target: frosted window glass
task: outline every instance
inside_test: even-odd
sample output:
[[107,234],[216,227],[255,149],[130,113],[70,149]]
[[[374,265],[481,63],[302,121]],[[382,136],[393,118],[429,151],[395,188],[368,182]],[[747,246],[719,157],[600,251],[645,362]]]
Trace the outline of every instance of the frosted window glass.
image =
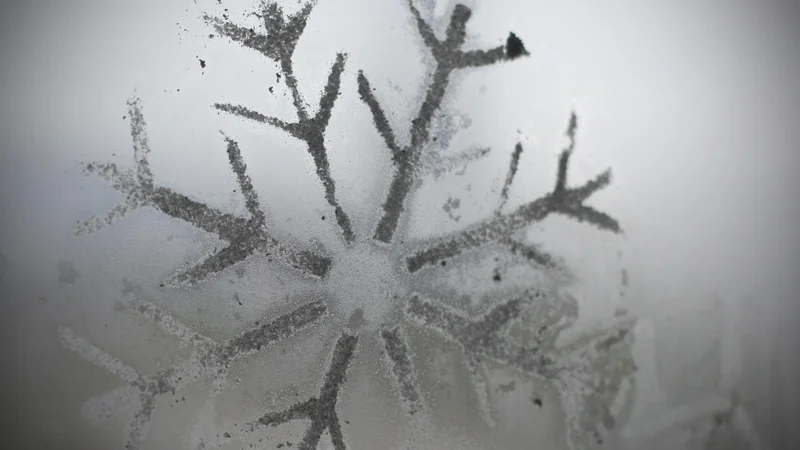
[[789,89],[800,75],[790,6],[773,4],[623,3],[414,0],[176,1],[164,2],[22,2],[2,7],[0,259],[4,353],[10,448],[187,449],[291,448],[308,449],[794,449],[798,408],[794,350],[800,206],[795,200],[797,90]]

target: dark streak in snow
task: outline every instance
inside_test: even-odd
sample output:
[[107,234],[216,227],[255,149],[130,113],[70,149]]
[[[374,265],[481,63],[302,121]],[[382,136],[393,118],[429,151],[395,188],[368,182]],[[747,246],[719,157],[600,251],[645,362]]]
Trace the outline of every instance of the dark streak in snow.
[[336,344],[331,363],[318,397],[313,397],[279,412],[265,414],[256,423],[249,426],[247,430],[251,431],[260,426],[274,426],[298,419],[306,419],[311,422],[302,440],[298,446],[299,450],[312,450],[316,449],[323,432],[328,430],[334,450],[346,450],[340,422],[336,410],[339,391],[346,377],[346,372],[357,345],[358,337],[342,333]]
[[410,355],[410,351],[405,341],[405,337],[398,326],[391,329],[386,329],[382,331],[381,335],[384,341],[384,347],[388,358],[391,364],[391,370],[394,375],[400,395],[403,400],[406,410],[409,415],[413,415],[420,411],[422,407],[422,400],[417,388],[417,381],[414,373]]

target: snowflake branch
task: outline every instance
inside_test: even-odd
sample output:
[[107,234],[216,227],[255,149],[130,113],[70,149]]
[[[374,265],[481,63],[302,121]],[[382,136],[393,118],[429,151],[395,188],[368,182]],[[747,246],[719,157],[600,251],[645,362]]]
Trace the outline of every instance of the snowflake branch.
[[517,143],[512,154],[508,172],[501,191],[500,198],[500,203],[497,209],[498,212],[502,210],[508,200],[508,195],[510,187],[514,180],[518,167],[520,157],[523,150],[521,143]]
[[491,148],[479,148],[466,151],[457,155],[441,157],[433,153],[429,153],[423,156],[421,160],[421,168],[428,173],[432,173],[434,178],[438,178],[444,173],[450,172],[460,168],[465,169],[467,165],[489,154]]
[[336,60],[331,69],[326,85],[319,102],[319,108],[317,113],[313,119],[317,126],[324,130],[327,128],[335,102],[339,95],[341,82],[341,76],[344,70],[346,59],[346,55],[342,53],[337,53]]
[[441,45],[433,30],[427,22],[422,18],[418,9],[413,5],[413,1],[409,0],[409,8],[416,22],[419,33],[422,38],[425,45],[433,51],[438,49]]
[[[453,70],[469,66],[482,66],[526,54],[519,51],[513,54],[509,53],[501,57],[495,55],[496,49],[485,54],[472,52],[465,53],[460,50],[466,38],[466,24],[472,14],[469,8],[460,4],[454,8],[446,33],[446,40],[440,41],[435,35],[430,27],[410,0],[409,6],[424,44],[429,48],[436,62],[432,83],[427,90],[425,98],[412,124],[410,144],[401,150],[396,150],[396,143],[390,146],[386,131],[387,126],[382,114],[376,114],[376,108],[371,102],[375,99],[362,94],[362,98],[370,107],[373,112],[373,121],[394,155],[395,172],[386,198],[383,204],[383,213],[377,225],[373,238],[379,241],[387,243],[391,241],[404,208],[404,202],[411,188],[422,148],[429,140],[429,128],[434,114],[439,108],[444,97],[450,76]],[[523,47],[521,42],[515,36],[515,51]]]
[[251,110],[243,106],[217,103],[214,108],[253,120],[275,126],[289,133],[294,137],[305,142],[309,153],[313,158],[317,174],[323,185],[327,202],[334,208],[335,217],[346,242],[353,242],[355,238],[350,220],[338,202],[335,191],[335,183],[331,176],[324,136],[335,102],[340,92],[341,77],[347,57],[342,53],[338,53],[329,75],[327,83],[319,102],[319,110],[313,118],[309,117],[293,71],[292,57],[298,42],[305,28],[308,17],[313,8],[313,2],[306,4],[300,12],[286,18],[281,7],[275,3],[264,4],[261,14],[256,14],[262,19],[267,35],[260,35],[251,29],[247,29],[219,19],[205,16],[205,20],[221,34],[246,47],[254,49],[279,63],[287,86],[292,94],[293,103],[298,119],[297,123],[287,123]]
[[237,176],[237,180],[242,194],[245,198],[247,211],[248,210],[253,218],[260,226],[264,226],[266,221],[265,215],[261,209],[260,203],[250,178],[246,173],[247,167],[242,158],[240,149],[237,142],[225,136],[227,144],[227,151],[232,169]]
[[150,152],[140,100],[129,100],[137,172],[119,170],[115,164],[91,163],[85,165],[84,172],[88,174],[96,173],[109,182],[117,190],[126,196],[124,203],[118,205],[104,217],[96,217],[80,224],[75,232],[81,234],[99,230],[103,224],[110,224],[131,210],[146,205],[152,206],[173,218],[179,219],[230,242],[229,246],[208,258],[198,265],[175,277],[171,282],[196,283],[245,259],[256,252],[273,255],[281,262],[309,274],[321,277],[325,275],[330,265],[330,259],[309,251],[299,250],[280,242],[268,233],[265,226],[265,219],[236,142],[225,136],[229,158],[246,201],[246,205],[257,225],[245,219],[237,217],[193,200],[166,187],[154,185],[146,157]]
[[128,100],[128,113],[131,118],[130,122],[131,134],[133,140],[134,156],[138,181],[145,191],[152,188],[153,176],[149,166],[148,157],[151,150],[149,144],[149,140],[146,133],[146,123],[143,116],[141,100],[137,96]]
[[271,322],[244,332],[223,345],[223,354],[228,355],[232,359],[257,351],[273,342],[286,338],[321,319],[327,312],[327,307],[323,301],[315,301],[302,305],[289,313],[281,316]]
[[112,356],[91,343],[84,338],[76,335],[71,328],[61,327],[58,331],[60,340],[63,346],[90,362],[102,368],[126,382],[131,383],[137,382],[140,378],[138,372],[118,359]]
[[406,412],[410,415],[414,415],[423,409],[422,400],[417,387],[417,382],[410,356],[410,350],[405,341],[405,337],[398,326],[391,329],[386,329],[382,331],[381,336],[384,342],[384,346],[387,357],[391,365],[391,370],[395,377],[398,391],[403,401]]
[[136,310],[155,323],[166,332],[176,337],[183,343],[189,342],[194,344],[190,358],[150,376],[142,375],[74,333],[70,328],[59,329],[62,344],[85,359],[98,365],[121,378],[127,385],[84,403],[83,411],[94,423],[111,417],[112,410],[117,409],[135,397],[139,399],[139,408],[130,423],[128,449],[137,450],[146,437],[156,397],[168,393],[173,393],[192,382],[213,377],[214,383],[210,396],[217,395],[232,363],[241,358],[289,336],[319,320],[327,312],[323,301],[310,302],[265,324],[247,331],[223,344],[219,344],[208,338],[197,333],[157,306],[141,300],[136,306]]
[[486,424],[490,427],[494,427],[495,423],[489,403],[487,377],[485,364],[475,355],[467,354],[465,363],[472,383],[476,393],[479,413]]
[[570,156],[574,148],[574,135],[577,121],[573,112],[567,134],[570,139],[570,145],[562,151],[559,161],[556,183],[553,191],[535,200],[520,206],[514,211],[507,214],[496,214],[462,231],[440,239],[407,258],[407,267],[410,272],[415,272],[427,265],[432,265],[471,249],[490,243],[503,241],[515,232],[532,224],[543,220],[551,214],[562,214],[580,222],[586,222],[600,229],[617,233],[622,233],[621,225],[612,217],[583,204],[591,195],[610,184],[611,172],[607,170],[583,185],[575,188],[566,187],[567,170]]
[[467,355],[488,358],[532,375],[549,376],[553,364],[549,358],[541,354],[536,347],[527,347],[512,342],[506,335],[506,326],[522,312],[523,303],[529,303],[540,297],[540,293],[527,291],[520,296],[510,299],[493,308],[489,313],[476,319],[469,318],[449,307],[436,304],[417,295],[411,296],[406,312],[410,317],[439,332],[446,338],[459,344]]
[[96,426],[110,419],[120,406],[131,402],[139,392],[137,389],[130,385],[126,385],[112,390],[101,396],[92,398],[84,403],[81,409],[82,416],[92,425]]
[[235,105],[228,103],[216,103],[212,106],[217,110],[225,112],[258,122],[270,125],[285,131],[293,136],[296,134],[298,125],[295,123],[289,123],[273,117],[266,116],[258,112],[241,105]]
[[336,405],[340,388],[345,378],[346,372],[356,348],[358,337],[346,334],[341,335],[336,344],[329,368],[323,385],[320,390],[319,397],[313,397],[304,402],[298,403],[282,411],[265,414],[254,423],[248,425],[245,429],[251,431],[260,426],[274,426],[298,419],[307,419],[311,421],[299,448],[305,450],[311,450],[316,449],[322,434],[326,429],[330,432],[332,443],[335,450],[346,450],[336,409]]
[[176,319],[170,314],[154,304],[146,301],[139,301],[135,308],[143,316],[156,324],[166,333],[178,339],[183,347],[193,343],[206,342],[211,342],[209,339],[196,332]]
[[380,135],[382,136],[387,147],[391,151],[393,159],[399,158],[401,150],[397,145],[395,141],[395,137],[390,125],[378,101],[372,92],[372,89],[368,80],[362,71],[358,72],[358,92],[362,101],[368,105],[372,114],[374,123]]
[[565,269],[559,261],[549,253],[545,251],[539,246],[535,244],[528,244],[520,242],[508,237],[501,238],[499,242],[503,245],[513,254],[529,260],[541,266],[549,268]]

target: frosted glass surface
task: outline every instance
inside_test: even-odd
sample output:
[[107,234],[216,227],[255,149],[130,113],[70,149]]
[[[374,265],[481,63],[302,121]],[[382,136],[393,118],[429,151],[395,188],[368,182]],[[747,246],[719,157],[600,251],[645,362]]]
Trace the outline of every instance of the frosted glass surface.
[[800,61],[795,6],[772,2],[601,2],[400,0],[55,2],[45,0],[4,4],[0,21],[0,310],[2,321],[4,448],[27,449],[554,449],[789,449],[798,443],[797,338],[800,203],[796,202]]

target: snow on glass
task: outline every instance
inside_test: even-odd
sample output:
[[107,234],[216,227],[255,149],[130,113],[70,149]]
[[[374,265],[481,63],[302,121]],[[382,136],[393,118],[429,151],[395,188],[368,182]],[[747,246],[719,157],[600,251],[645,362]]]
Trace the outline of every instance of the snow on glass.
[[[600,332],[556,345],[560,332],[572,325],[578,316],[578,303],[536,286],[536,280],[515,287],[515,293],[491,299],[492,305],[479,315],[471,315],[416,289],[420,275],[432,276],[459,269],[459,256],[481,248],[499,249],[547,274],[565,270],[559,259],[520,239],[519,232],[555,213],[612,233],[622,233],[615,218],[586,204],[588,198],[611,183],[609,170],[576,187],[568,184],[568,169],[575,150],[578,121],[574,112],[566,123],[567,146],[561,151],[555,166],[555,181],[550,191],[509,211],[505,208],[523,148],[521,143],[512,148],[497,210],[477,223],[442,237],[414,242],[401,226],[415,182],[425,175],[450,170],[481,157],[488,151],[466,152],[454,161],[432,161],[425,153],[434,116],[441,105],[454,71],[486,69],[529,56],[522,41],[510,32],[504,45],[484,50],[462,51],[471,10],[462,4],[454,7],[441,40],[411,1],[408,5],[421,40],[435,60],[435,68],[418,112],[410,124],[409,143],[401,145],[367,73],[357,71],[358,95],[372,115],[373,123],[391,155],[393,174],[372,236],[357,236],[346,210],[340,205],[325,146],[325,135],[345,71],[347,56],[339,52],[331,66],[315,115],[308,112],[291,60],[314,4],[310,2],[290,17],[275,3],[264,3],[258,13],[264,29],[256,31],[216,17],[203,17],[217,33],[278,63],[298,119],[289,123],[240,105],[220,102],[212,106],[220,111],[277,128],[305,144],[334,216],[336,226],[346,244],[341,254],[324,254],[297,243],[278,239],[271,231],[238,144],[231,136],[223,135],[225,150],[250,216],[244,217],[227,213],[161,185],[154,178],[147,159],[151,151],[140,99],[132,98],[128,103],[135,167],[126,170],[112,163],[86,162],[84,172],[101,176],[126,199],[107,213],[78,224],[77,234],[94,233],[138,208],[149,207],[221,238],[228,245],[163,282],[163,287],[195,285],[224,270],[246,262],[253,255],[267,255],[273,263],[294,268],[297,277],[313,278],[324,287],[326,298],[295,305],[292,311],[259,324],[222,343],[198,333],[163,309],[138,297],[133,309],[192,350],[188,359],[153,374],[142,374],[65,327],[60,330],[62,345],[120,378],[124,385],[85,403],[83,413],[91,420],[104,420],[126,405],[135,405],[126,436],[126,449],[139,449],[147,439],[157,396],[176,392],[197,380],[213,383],[205,406],[212,409],[214,399],[226,386],[230,365],[325,320],[339,321],[342,325],[330,354],[326,372],[319,377],[319,393],[280,411],[263,411],[260,417],[219,434],[218,442],[199,441],[198,448],[246,439],[251,432],[302,419],[308,424],[298,449],[316,449],[327,430],[333,449],[348,448],[337,413],[337,401],[363,339],[378,339],[398,402],[411,422],[425,418],[429,408],[418,378],[408,333],[412,327],[424,327],[462,348],[467,373],[476,392],[476,408],[487,426],[495,425],[487,394],[487,363],[512,368],[519,377],[535,378],[557,389],[566,419],[566,442],[574,450],[602,441],[602,429],[615,426],[610,407],[633,368],[630,352],[633,319],[626,317]],[[522,322],[530,338],[520,340],[512,330]]]

